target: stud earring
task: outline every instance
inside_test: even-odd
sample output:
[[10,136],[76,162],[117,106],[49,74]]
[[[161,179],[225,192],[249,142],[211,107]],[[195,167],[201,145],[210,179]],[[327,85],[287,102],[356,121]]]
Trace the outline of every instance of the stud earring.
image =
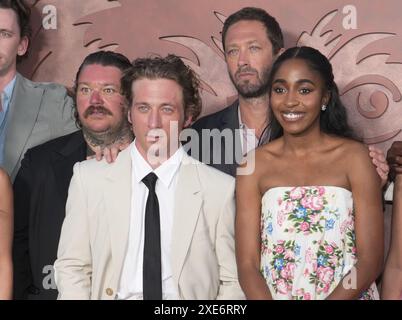
[[324,103],[321,108],[322,111],[324,111],[328,108],[327,107]]

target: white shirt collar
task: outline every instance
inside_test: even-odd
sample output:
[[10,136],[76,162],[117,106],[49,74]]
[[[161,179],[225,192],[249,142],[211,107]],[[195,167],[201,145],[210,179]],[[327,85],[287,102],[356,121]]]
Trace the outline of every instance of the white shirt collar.
[[172,182],[174,177],[180,166],[185,152],[182,146],[168,159],[164,162],[158,167],[154,171],[152,168],[140,153],[135,144],[135,139],[131,146],[131,155],[133,162],[133,166],[134,176],[135,182],[140,183],[145,176],[152,172],[156,174],[159,180],[168,188]]

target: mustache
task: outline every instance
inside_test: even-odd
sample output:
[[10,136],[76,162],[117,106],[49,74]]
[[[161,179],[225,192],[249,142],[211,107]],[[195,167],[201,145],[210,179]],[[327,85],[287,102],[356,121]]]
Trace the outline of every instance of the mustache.
[[113,116],[113,113],[109,110],[106,108],[102,106],[96,106],[92,105],[88,107],[85,111],[83,115],[85,119],[86,118],[92,114],[95,113],[102,113],[104,114]]
[[254,73],[258,74],[258,71],[250,66],[246,66],[248,65],[245,66],[240,68],[236,71],[235,75],[236,77],[241,73]]

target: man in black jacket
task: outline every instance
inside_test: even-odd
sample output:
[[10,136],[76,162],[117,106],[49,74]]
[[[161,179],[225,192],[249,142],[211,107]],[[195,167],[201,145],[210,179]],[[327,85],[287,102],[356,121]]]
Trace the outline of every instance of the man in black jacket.
[[[225,173],[235,176],[237,167],[243,155],[252,150],[262,141],[269,137],[269,120],[268,111],[269,99],[267,89],[269,72],[276,57],[284,51],[284,44],[282,32],[278,22],[263,9],[248,7],[235,12],[226,19],[222,31],[222,42],[229,75],[238,92],[238,100],[228,107],[218,112],[200,119],[191,127],[199,133],[199,155],[195,155],[195,157]],[[202,130],[218,129],[209,139],[202,135]],[[222,136],[218,137],[217,132],[222,132]],[[194,157],[194,150],[189,151]]]
[[14,298],[19,299],[57,299],[57,292],[54,279],[53,263],[56,259],[60,233],[65,214],[65,206],[74,163],[85,160],[88,156],[93,156],[97,148],[108,148],[113,145],[128,146],[133,138],[131,130],[127,120],[127,109],[124,99],[120,93],[120,80],[124,71],[132,65],[124,55],[108,51],[99,51],[87,56],[81,65],[77,73],[75,87],[75,114],[77,125],[82,129],[71,134],[50,141],[27,151],[14,183],[14,235],[13,252],[14,274]]

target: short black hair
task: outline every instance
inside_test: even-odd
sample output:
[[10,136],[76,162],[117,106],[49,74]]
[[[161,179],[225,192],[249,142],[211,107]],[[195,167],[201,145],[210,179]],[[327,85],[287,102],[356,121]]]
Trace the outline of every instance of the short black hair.
[[80,75],[82,71],[86,66],[95,64],[103,66],[112,66],[117,68],[121,70],[122,74],[131,67],[131,63],[129,59],[125,56],[123,54],[111,51],[106,51],[102,50],[87,55],[81,64],[76,74],[75,80],[75,84],[73,89],[74,107],[74,115],[77,126],[81,128],[81,124],[79,120],[78,112],[76,106],[76,99],[78,80]]
[[265,27],[267,34],[268,38],[272,45],[273,50],[273,54],[277,54],[280,49],[284,47],[284,43],[282,31],[278,23],[275,18],[270,15],[264,10],[260,8],[252,7],[245,7],[229,16],[225,21],[223,26],[222,33],[222,43],[224,51],[225,49],[225,40],[227,32],[230,26],[240,21],[258,21],[262,23]]

